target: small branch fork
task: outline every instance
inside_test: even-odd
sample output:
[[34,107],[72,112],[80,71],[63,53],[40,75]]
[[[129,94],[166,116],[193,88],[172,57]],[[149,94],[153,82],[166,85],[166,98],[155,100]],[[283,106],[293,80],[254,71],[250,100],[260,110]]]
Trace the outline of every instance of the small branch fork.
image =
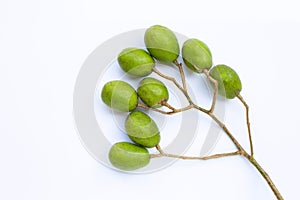
[[210,109],[206,109],[199,106],[194,103],[190,97],[187,90],[186,82],[184,72],[182,68],[182,64],[176,60],[172,63],[178,67],[181,77],[182,82],[182,86],[177,82],[175,78],[164,74],[154,67],[152,71],[161,77],[170,81],[174,83],[177,88],[183,93],[189,103],[189,105],[183,108],[177,109],[170,105],[166,101],[162,101],[160,104],[165,107],[171,111],[166,111],[159,109],[150,107],[146,105],[140,103],[136,106],[148,110],[152,110],[159,113],[164,114],[170,115],[188,110],[193,108],[198,110],[207,115],[219,125],[231,140],[237,149],[237,151],[229,153],[224,153],[207,156],[203,157],[178,155],[165,153],[158,144],[156,147],[159,153],[157,154],[151,154],[151,158],[166,157],[176,158],[180,159],[199,160],[206,160],[224,157],[239,155],[243,156],[245,158],[257,169],[268,184],[277,198],[279,200],[283,200],[283,198],[273,182],[269,176],[257,162],[253,156],[253,148],[251,132],[250,128],[249,111],[249,107],[246,102],[240,94],[237,96],[244,106],[246,110],[246,118],[249,138],[250,146],[250,156],[247,152],[239,143],[228,129],[225,124],[218,119],[213,113],[215,108],[217,95],[218,95],[218,81],[211,77],[209,73],[208,69],[203,69],[202,71],[209,80],[211,82],[214,84],[214,93]]

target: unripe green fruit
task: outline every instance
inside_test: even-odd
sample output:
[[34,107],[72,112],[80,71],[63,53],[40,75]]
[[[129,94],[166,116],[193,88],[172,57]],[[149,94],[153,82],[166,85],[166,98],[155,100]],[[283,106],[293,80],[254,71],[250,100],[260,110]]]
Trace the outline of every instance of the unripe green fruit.
[[184,42],[182,49],[182,53],[183,59],[187,67],[193,71],[199,73],[201,73],[203,69],[207,69],[211,68],[212,64],[212,55],[207,45],[201,41],[197,39],[190,39]]
[[145,50],[136,48],[126,48],[119,54],[118,58],[118,62],[123,71],[127,72],[128,74],[136,76],[140,76],[140,77],[149,75],[152,71],[153,66],[154,68],[155,63],[153,59]]
[[144,41],[147,48],[151,55],[155,58],[160,61],[167,62],[172,62],[178,58],[180,51],[179,45],[177,39],[175,35],[171,30],[166,27],[158,25],[154,25],[147,29],[144,36]]
[[144,78],[139,84],[138,91],[138,95],[143,102],[147,105],[151,107],[155,107],[155,108],[163,106],[161,104],[162,102],[166,102],[169,98],[169,94],[167,89],[165,85],[160,81],[154,78]]
[[211,76],[218,81],[218,86],[219,94],[229,99],[232,99],[238,95],[242,89],[242,84],[238,75],[233,69],[225,65],[217,65],[211,69],[209,73],[210,73],[210,77]]
[[128,142],[121,142],[114,144],[111,148],[109,152],[109,159],[112,165],[116,167],[117,168],[128,171],[135,170],[143,167],[147,165],[150,161],[150,155],[147,149],[144,148],[133,144]]
[[115,80],[116,81],[111,81],[105,84],[102,90],[101,95],[102,101],[108,106],[117,110],[126,112],[134,110],[137,106],[138,100],[137,94],[133,87],[127,83],[123,81]]
[[138,144],[149,148],[154,147],[160,142],[160,133],[158,128],[155,122],[146,114],[142,112],[138,111],[133,111],[133,112],[129,114],[125,122],[125,125],[126,131],[131,140]]

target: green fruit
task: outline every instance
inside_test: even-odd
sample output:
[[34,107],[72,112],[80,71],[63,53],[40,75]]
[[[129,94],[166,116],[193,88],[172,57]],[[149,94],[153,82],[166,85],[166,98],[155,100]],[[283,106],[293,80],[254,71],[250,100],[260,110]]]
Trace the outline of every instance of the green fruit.
[[184,42],[182,49],[182,53],[183,59],[187,67],[193,71],[199,73],[201,73],[203,69],[207,69],[211,68],[212,64],[212,55],[207,45],[201,41],[197,39],[190,39]]
[[153,59],[145,50],[136,48],[126,48],[119,54],[118,58],[118,62],[123,71],[124,71],[131,75],[138,76],[145,76],[149,75],[152,71],[153,66],[154,68],[155,63]]
[[142,112],[138,111],[133,111],[133,112],[129,114],[125,122],[125,125],[126,131],[131,140],[138,144],[149,148],[154,147],[160,142],[160,133],[158,128],[155,122],[146,114]]
[[177,39],[175,35],[171,30],[166,27],[158,25],[154,25],[147,29],[144,36],[145,45],[152,56],[158,60],[165,62],[172,62],[178,58],[180,51],[179,45]]
[[165,85],[160,81],[154,78],[144,78],[139,84],[138,91],[138,95],[143,102],[148,106],[157,108],[162,106],[161,104],[162,102],[166,102],[169,98],[168,90],[167,89]]
[[211,76],[218,81],[218,86],[219,94],[229,99],[232,99],[238,95],[242,89],[242,85],[239,77],[237,73],[231,68],[225,65],[217,65],[211,69],[210,72],[210,76]]
[[131,170],[135,170],[143,167],[147,165],[150,161],[150,155],[147,149],[127,142],[120,142],[115,144],[111,147],[111,148],[109,152],[109,159],[112,165],[120,169],[129,171]]
[[111,81],[105,84],[102,90],[101,95],[102,101],[108,106],[117,110],[126,112],[134,110],[137,106],[138,100],[137,94],[133,87],[127,83],[123,81],[115,80],[116,81]]

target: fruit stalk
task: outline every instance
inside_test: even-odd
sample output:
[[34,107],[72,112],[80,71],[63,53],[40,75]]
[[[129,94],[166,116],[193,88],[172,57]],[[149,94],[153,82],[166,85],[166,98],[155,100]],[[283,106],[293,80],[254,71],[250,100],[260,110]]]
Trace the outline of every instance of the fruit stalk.
[[237,155],[241,155],[241,152],[239,151],[232,152],[226,153],[214,154],[214,155],[199,157],[201,156],[189,156],[173,154],[167,153],[163,151],[159,145],[157,145],[156,148],[159,152],[159,154],[151,154],[151,158],[165,157],[176,158],[186,160],[206,160],[218,158],[225,157],[233,156]]
[[253,145],[251,133],[250,123],[249,114],[249,107],[245,100],[243,98],[239,93],[237,96],[238,98],[243,104],[246,109],[246,118],[248,133],[250,145],[250,155],[253,157],[254,152],[253,147]]
[[183,69],[182,64],[180,63],[176,60],[172,62],[178,67],[178,68],[180,72],[182,82],[183,88],[186,92],[187,91],[186,80],[185,82],[185,77]]

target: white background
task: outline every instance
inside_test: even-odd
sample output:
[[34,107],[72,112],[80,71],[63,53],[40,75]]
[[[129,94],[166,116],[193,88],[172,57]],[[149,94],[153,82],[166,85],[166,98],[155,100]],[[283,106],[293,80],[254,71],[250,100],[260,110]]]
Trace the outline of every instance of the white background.
[[[262,164],[286,199],[297,199],[299,187],[299,123],[300,101],[298,85],[300,33],[300,18],[296,1],[219,1],[155,1],[119,1],[73,0],[33,1],[1,0],[0,5],[0,187],[0,199],[10,200],[15,199],[89,199],[164,199],[275,199],[270,189],[254,168],[243,159],[238,157],[221,159],[203,162],[187,161],[179,161],[170,167],[156,173],[140,175],[123,174],[105,167],[95,161],[82,146],[74,128],[72,113],[72,94],[76,77],[84,60],[97,46],[114,35],[137,28],[146,28],[154,24],[165,25],[177,32],[203,40],[209,45],[214,56],[214,63],[225,63],[235,68],[243,82],[243,95],[251,107],[251,117],[256,158]],[[234,109],[234,113],[228,111],[226,122],[233,132],[242,133],[236,136],[247,146],[244,124],[234,123],[245,117],[241,105],[235,100],[228,102],[228,108]],[[231,149],[231,144],[223,136],[215,152]]]

